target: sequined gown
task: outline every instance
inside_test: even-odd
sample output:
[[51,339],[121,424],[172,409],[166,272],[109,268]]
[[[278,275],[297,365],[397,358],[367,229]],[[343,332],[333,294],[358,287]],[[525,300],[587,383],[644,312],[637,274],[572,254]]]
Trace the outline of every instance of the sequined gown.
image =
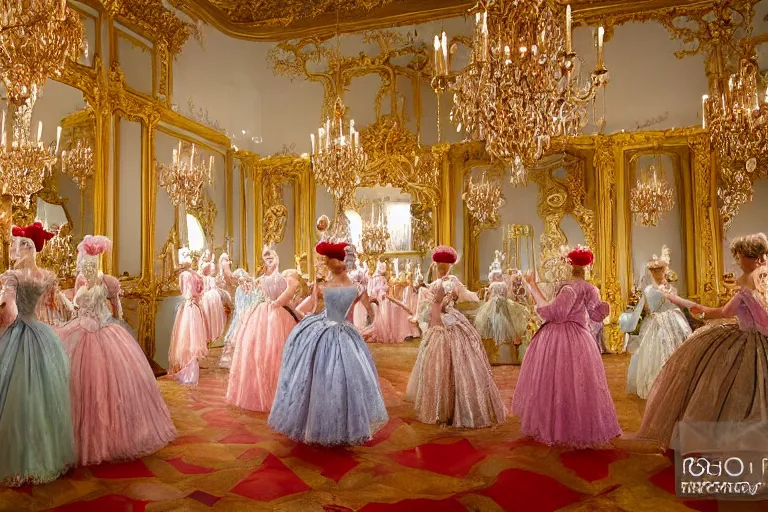
[[211,275],[203,275],[203,294],[200,301],[200,306],[207,325],[208,341],[213,341],[218,339],[224,333],[227,319],[222,294],[219,290],[217,284],[216,279],[213,274],[215,266],[212,262],[206,264],[210,270]]
[[408,312],[387,297],[389,285],[386,276],[380,275],[374,275],[369,282],[368,291],[369,296],[378,303],[373,321],[363,332],[364,339],[369,342],[378,343],[402,343],[409,337],[419,336],[413,332],[413,327],[410,322]]
[[183,302],[178,306],[169,349],[169,373],[175,373],[184,368],[193,361],[207,357],[208,352],[207,343],[207,326],[199,304],[203,287],[202,278],[196,273],[190,270],[184,270],[179,277],[179,285]]
[[430,286],[431,298],[429,326],[422,339],[416,362],[407,387],[406,399],[413,402],[417,418],[424,423],[437,424],[449,424],[459,428],[481,428],[504,422],[506,414],[502,399],[493,378],[487,354],[479,334],[465,316],[449,304],[443,313],[441,307],[443,299],[450,290],[457,290],[460,300],[469,293],[455,276],[449,276],[434,282]]
[[234,312],[228,329],[225,335],[222,353],[219,366],[222,368],[230,368],[235,347],[235,334],[248,314],[251,308],[255,307],[264,301],[264,295],[260,288],[255,288],[251,283],[238,285],[235,296]]
[[250,310],[234,337],[235,348],[231,365],[226,400],[228,404],[252,411],[268,412],[272,406],[275,396],[284,346],[291,331],[296,326],[296,320],[286,308],[289,302],[280,302],[281,295],[287,290],[288,280],[276,270],[272,274],[263,276],[259,280],[261,289],[266,300]]
[[370,353],[358,330],[347,320],[353,306],[364,290],[359,285],[354,287],[325,287],[324,292],[325,311],[305,317],[292,332],[285,346],[277,393],[269,419],[270,428],[298,442],[328,446],[365,444],[389,420],[379,385],[377,371]]
[[51,327],[36,318],[35,309],[44,290],[52,286],[56,278],[53,274],[43,271],[41,279],[20,271],[9,271],[2,275],[3,290],[0,322],[5,328],[0,339],[0,486],[20,486],[26,484],[41,484],[55,480],[76,463],[69,388],[69,361],[60,341]]
[[157,451],[175,439],[176,432],[167,407],[161,395],[152,370],[139,344],[120,324],[112,321],[112,308],[120,317],[119,282],[115,277],[100,275],[92,287],[80,286],[76,291],[74,302],[77,307],[77,317],[57,330],[71,363],[70,391],[75,440],[79,465],[90,465],[104,462],[139,458]]
[[650,314],[642,321],[636,347],[628,347],[633,353],[630,362],[627,380],[627,392],[635,394],[644,399],[648,396],[655,380],[665,363],[676,349],[691,335],[692,331],[683,312],[674,304],[666,299],[666,293],[675,293],[674,288],[668,285],[661,287],[657,285],[650,285],[645,288],[642,298],[635,308],[634,312],[628,315],[622,314],[619,323],[627,323],[621,326],[624,332],[634,332],[643,309],[647,304]]
[[765,302],[756,292],[742,287],[722,310],[725,317],[736,317],[738,322],[710,324],[696,330],[671,356],[659,374],[648,397],[644,417],[636,437],[660,441],[665,446],[670,446],[676,422],[768,422],[768,313]]
[[535,307],[537,312],[544,322],[532,339],[523,361],[513,400],[513,412],[520,417],[522,434],[548,445],[561,445],[579,448],[591,448],[601,446],[621,434],[616,412],[609,390],[601,355],[587,324],[588,317],[594,321],[601,321],[610,313],[608,304],[601,301],[596,287],[580,278],[565,282],[551,303]]

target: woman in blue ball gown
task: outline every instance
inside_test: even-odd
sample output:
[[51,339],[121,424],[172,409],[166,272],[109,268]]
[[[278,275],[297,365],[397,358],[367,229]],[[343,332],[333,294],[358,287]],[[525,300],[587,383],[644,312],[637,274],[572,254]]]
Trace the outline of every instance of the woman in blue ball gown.
[[315,307],[322,294],[326,310],[308,315],[294,328],[285,344],[276,397],[269,418],[270,427],[297,442],[327,446],[364,444],[389,420],[379,385],[377,372],[371,355],[360,333],[351,322],[351,313],[356,302],[360,301],[372,317],[373,313],[365,289],[349,279],[345,261],[354,262],[354,248],[345,243],[331,243],[323,240],[316,247],[317,253],[325,257],[330,276],[327,282],[316,284],[313,291],[313,300]]
[[43,292],[56,281],[56,276],[51,272],[39,269],[35,262],[36,254],[53,235],[44,230],[39,222],[23,228],[15,226],[12,231],[11,259],[15,262],[14,269],[2,274],[3,291],[0,300],[0,427],[0,485],[14,487],[30,484],[41,484],[55,480],[76,463],[69,385],[69,361],[61,342],[50,326],[36,319],[35,309]]

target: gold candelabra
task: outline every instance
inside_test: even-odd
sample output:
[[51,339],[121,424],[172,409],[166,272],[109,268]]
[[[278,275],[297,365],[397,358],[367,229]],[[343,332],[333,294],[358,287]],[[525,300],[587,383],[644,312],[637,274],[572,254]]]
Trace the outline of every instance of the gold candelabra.
[[[674,195],[664,176],[659,177],[656,166],[652,165],[642,171],[638,180],[630,195],[630,208],[635,217],[636,221],[645,226],[657,226],[663,215],[674,208]],[[663,167],[661,163],[661,154],[658,158],[659,166],[663,174]]]
[[69,151],[63,150],[60,157],[62,172],[66,175],[70,176],[80,189],[85,189],[89,178],[93,175],[94,165],[92,148],[81,140],[78,140],[76,144]]
[[77,273],[75,253],[75,245],[71,234],[64,234],[60,232],[52,239],[46,245],[40,256],[40,265],[44,268],[52,269],[60,279],[70,279],[75,277]]
[[345,108],[340,98],[335,101],[333,117],[328,119],[325,124],[318,129],[317,138],[311,133],[311,158],[312,170],[319,183],[323,184],[336,200],[348,199],[360,183],[360,174],[364,169],[367,161],[367,157],[360,143],[359,134],[354,127],[354,119],[349,122],[348,136],[344,136],[343,117]]
[[702,97],[702,127],[709,130],[711,145],[718,157],[721,168],[721,181],[718,193],[722,202],[721,214],[728,224],[738,206],[752,199],[752,183],[756,177],[755,173],[758,167],[758,160],[765,161],[765,156],[768,152],[768,90],[762,103],[759,97],[759,67],[756,57],[753,52],[749,57],[740,59],[738,70],[728,78],[727,85],[715,84],[715,90],[712,96],[706,95]]
[[[527,182],[526,168],[539,160],[550,146],[552,137],[578,135],[588,122],[588,107],[602,87],[608,84],[609,76],[603,60],[604,29],[600,27],[597,32],[597,65],[585,87],[580,84],[580,63],[572,46],[572,22],[570,6],[564,9],[557,0],[480,0],[476,8],[471,62],[463,71],[451,73],[450,59],[456,53],[456,44],[449,46],[446,34],[435,38],[435,75],[431,83],[438,95],[447,90],[453,93],[452,121],[472,139],[485,141],[486,149],[491,156],[504,162],[512,171],[512,184],[522,185]],[[602,124],[602,117],[595,122]]]
[[208,165],[203,161],[201,153],[195,145],[179,141],[178,147],[173,150],[171,165],[163,164],[158,166],[159,183],[166,191],[172,204],[176,207],[181,205],[190,206],[199,206],[203,197],[204,186],[213,184],[214,155],[211,155]]
[[505,202],[500,185],[496,180],[489,180],[484,171],[480,179],[477,183],[470,177],[467,184],[466,190],[462,197],[470,214],[479,226],[496,225],[499,220],[498,212]]

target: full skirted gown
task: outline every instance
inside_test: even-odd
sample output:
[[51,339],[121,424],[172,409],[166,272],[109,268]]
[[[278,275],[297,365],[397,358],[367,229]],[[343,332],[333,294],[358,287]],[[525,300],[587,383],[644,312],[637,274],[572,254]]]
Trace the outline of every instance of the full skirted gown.
[[121,314],[119,295],[120,286],[118,280],[111,276],[100,275],[92,287],[80,286],[76,291],[74,302],[77,307],[77,317],[57,330],[71,363],[70,390],[75,439],[78,461],[82,465],[99,464],[103,462],[138,458],[156,452],[176,438],[176,432],[167,407],[160,393],[152,370],[139,344],[120,323],[109,321],[112,317],[111,302],[117,315]]
[[[212,275],[203,275],[203,294],[200,301],[200,306],[208,328],[208,341],[215,341],[224,333],[227,319],[222,294],[219,290],[216,282],[216,278]],[[210,269],[214,268],[214,263],[208,263],[207,265]],[[211,274],[214,271],[210,270]]]
[[627,380],[627,392],[646,399],[659,372],[674,351],[691,335],[692,331],[684,314],[676,305],[666,299],[666,293],[675,293],[674,287],[668,286],[649,285],[644,290],[643,296],[631,314],[624,313],[620,318],[622,330],[626,332],[634,332],[644,307],[648,306],[649,314],[642,322],[639,335],[634,346],[626,348],[633,353],[630,362]]
[[407,387],[406,399],[413,402],[416,415],[421,422],[433,424],[449,424],[461,428],[481,428],[504,422],[506,413],[498,388],[494,381],[488,357],[479,334],[467,318],[450,305],[441,313],[441,303],[447,292],[445,286],[458,291],[460,299],[469,293],[455,276],[448,276],[430,285],[431,298],[429,326],[422,339],[416,362]]
[[74,307],[72,303],[62,290],[59,288],[58,281],[52,281],[46,288],[36,308],[36,315],[39,320],[51,326],[58,326],[67,322],[73,318],[75,313]]
[[255,307],[264,301],[264,295],[260,288],[257,288],[251,283],[239,285],[235,292],[234,312],[228,329],[224,338],[224,347],[221,355],[219,367],[224,368],[230,368],[235,347],[235,335],[238,330],[252,308]]
[[169,367],[170,373],[178,372],[192,362],[206,357],[208,353],[207,342],[207,326],[199,304],[203,287],[202,278],[196,273],[190,270],[184,270],[179,277],[179,285],[183,302],[178,306],[169,349]]
[[[353,307],[353,324],[362,332],[368,325],[368,313],[363,304],[358,301]],[[369,281],[368,273],[362,268],[359,268],[349,275],[352,281],[359,284],[367,289]]]
[[377,371],[370,353],[362,337],[353,324],[347,321],[352,307],[363,291],[362,286],[350,287],[326,287],[324,291],[325,311],[305,317],[292,332],[285,346],[277,393],[269,419],[270,428],[298,442],[328,446],[365,444],[389,420],[379,385]]
[[380,275],[374,275],[369,282],[368,293],[372,300],[377,302],[376,313],[372,323],[362,332],[366,341],[376,343],[401,343],[410,337],[418,337],[418,333],[414,331],[415,327],[410,323],[408,312],[390,299],[387,295],[389,285],[386,276]]
[[76,463],[75,447],[70,402],[69,379],[69,361],[60,341],[51,327],[35,318],[35,309],[44,290],[53,285],[54,275],[44,270],[42,280],[20,271],[9,271],[2,276],[4,305],[2,309],[2,324],[7,326],[0,339],[0,486],[16,486],[47,483],[56,479]]
[[483,340],[491,340],[493,347],[486,347],[489,351],[489,357],[493,363],[508,363],[517,362],[522,358],[527,340],[527,330],[531,319],[531,315],[528,309],[508,297],[508,286],[504,281],[491,283],[488,288],[488,299],[478,308],[475,318],[475,326]]
[[738,323],[719,323],[707,325],[695,331],[671,356],[659,374],[648,397],[644,417],[636,437],[658,440],[665,446],[669,446],[677,422],[768,422],[768,315],[764,301],[755,292],[742,287],[725,306],[723,312],[726,317],[736,316]]
[[532,339],[521,368],[513,400],[513,412],[520,417],[522,433],[548,445],[562,445],[580,448],[598,447],[621,435],[616,412],[609,390],[600,352],[587,325],[587,317],[599,323],[609,314],[609,305],[601,301],[596,287],[580,278],[565,282],[551,303],[535,307],[544,322]]
[[226,397],[227,403],[247,410],[264,412],[269,411],[275,398],[284,346],[292,329],[296,326],[296,320],[283,304],[276,302],[288,287],[288,280],[276,270],[272,274],[262,276],[259,281],[266,300],[250,310],[234,337],[235,348],[232,360]]

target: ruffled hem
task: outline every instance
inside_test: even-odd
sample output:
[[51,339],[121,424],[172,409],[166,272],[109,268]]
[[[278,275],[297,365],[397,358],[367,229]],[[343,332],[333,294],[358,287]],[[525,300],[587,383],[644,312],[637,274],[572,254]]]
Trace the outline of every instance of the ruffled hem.
[[166,447],[175,440],[177,436],[175,432],[174,433],[169,440],[159,442],[154,446],[140,451],[136,454],[131,456],[122,456],[110,458],[97,459],[88,461],[83,461],[79,462],[79,465],[84,466],[94,466],[105,463],[113,463],[128,462],[140,459],[152,455]]
[[276,427],[270,423],[269,426],[275,432],[283,435],[295,442],[311,446],[335,447],[340,446],[358,446],[363,445],[371,441],[379,431],[390,421],[388,419],[380,424],[373,424],[371,427],[371,434],[350,440],[337,440],[329,441],[309,440],[301,436],[296,435],[288,431],[288,429],[283,429]]
[[606,447],[614,440],[620,437],[624,433],[620,430],[617,434],[587,441],[552,440],[542,435],[523,432],[524,435],[530,437],[537,442],[553,448],[567,448],[580,450],[595,449]]
[[7,477],[0,482],[0,487],[18,488],[27,485],[40,485],[49,483],[56,480],[78,465],[75,463],[70,463],[65,466],[58,472],[46,476],[32,475],[24,477],[17,475],[13,477]]

